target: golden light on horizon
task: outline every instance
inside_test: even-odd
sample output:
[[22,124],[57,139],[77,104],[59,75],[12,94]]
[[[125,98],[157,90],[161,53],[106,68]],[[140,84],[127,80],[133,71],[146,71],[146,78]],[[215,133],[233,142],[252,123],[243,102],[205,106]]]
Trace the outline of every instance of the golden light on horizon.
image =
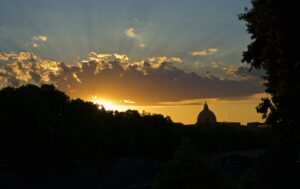
[[[170,116],[174,122],[180,122],[186,124],[194,124],[199,113],[204,106],[200,104],[196,105],[180,105],[182,104],[174,105],[136,105],[135,101],[125,100],[108,100],[108,98],[93,96],[90,101],[94,103],[101,105],[107,110],[121,111],[125,111],[130,109],[139,111],[141,113],[143,112],[163,114],[165,116]],[[254,121],[262,122],[261,116],[256,112],[255,107],[259,104],[261,97],[266,97],[266,93],[260,93],[252,96],[246,99],[198,99],[199,102],[207,101],[211,110],[215,113],[217,117],[217,121],[224,122],[240,122],[243,124],[247,124],[247,122],[256,122]]]
[[90,101],[92,101],[94,103],[104,107],[105,110],[121,111],[125,111],[129,109],[131,109],[134,107],[130,108],[132,106],[126,106],[119,104],[119,103],[112,100],[110,100],[103,98],[95,96],[94,95]]
[[120,109],[119,106],[118,106],[107,100],[104,100],[100,99],[102,100],[93,101],[94,103],[99,105],[103,106],[105,110],[118,110]]

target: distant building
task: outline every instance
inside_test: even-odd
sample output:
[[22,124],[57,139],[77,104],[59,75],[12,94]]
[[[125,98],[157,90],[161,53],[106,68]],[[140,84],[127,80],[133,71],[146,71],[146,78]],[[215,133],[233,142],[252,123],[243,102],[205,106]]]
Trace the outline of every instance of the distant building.
[[197,118],[196,126],[231,126],[235,127],[237,126],[241,126],[241,123],[239,122],[217,122],[217,120],[216,116],[213,111],[210,110],[207,103],[205,102],[203,110],[200,112]]
[[196,126],[212,126],[216,125],[217,121],[215,114],[209,109],[207,103],[205,102],[203,110],[200,112],[197,118]]

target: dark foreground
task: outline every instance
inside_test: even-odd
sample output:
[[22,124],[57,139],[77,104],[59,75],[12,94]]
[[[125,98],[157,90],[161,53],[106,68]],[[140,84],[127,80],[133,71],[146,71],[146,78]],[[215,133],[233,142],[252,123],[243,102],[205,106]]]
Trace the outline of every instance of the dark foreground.
[[217,188],[292,188],[298,185],[299,180],[298,153],[294,152],[287,156],[277,147],[278,140],[271,130],[267,128],[243,127],[190,127],[175,123],[168,117],[156,114],[140,113],[131,109],[125,112],[107,111],[90,102],[70,98],[50,85],[37,86],[29,85],[18,88],[4,88],[0,92],[0,188],[123,188]]

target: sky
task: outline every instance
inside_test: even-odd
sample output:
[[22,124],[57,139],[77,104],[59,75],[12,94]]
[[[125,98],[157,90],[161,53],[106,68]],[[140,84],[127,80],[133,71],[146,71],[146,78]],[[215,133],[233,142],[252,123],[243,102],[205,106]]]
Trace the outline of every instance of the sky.
[[207,100],[210,108],[216,114],[218,121],[236,121],[244,123],[255,121],[261,121],[261,116],[256,113],[255,108],[264,94],[263,80],[261,78],[263,71],[259,70],[248,71],[247,65],[241,63],[242,53],[250,42],[250,38],[246,31],[245,23],[238,20],[238,14],[242,13],[245,7],[250,7],[250,1],[233,0],[229,1],[223,0],[75,0],[1,0],[0,5],[0,88],[12,86],[16,87],[30,83],[35,84],[51,83],[68,94],[73,98],[80,98],[102,104],[108,109],[126,110],[127,108],[168,115],[175,121],[190,124],[195,122],[198,114],[202,109],[204,100]]

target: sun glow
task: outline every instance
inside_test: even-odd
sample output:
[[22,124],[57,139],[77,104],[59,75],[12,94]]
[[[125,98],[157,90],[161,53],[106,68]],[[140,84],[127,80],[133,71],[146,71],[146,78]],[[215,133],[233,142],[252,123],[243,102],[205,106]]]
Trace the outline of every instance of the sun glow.
[[92,101],[95,103],[99,105],[101,106],[99,107],[103,106],[105,110],[120,110],[120,107],[116,105],[109,101],[105,100],[95,100],[97,101]]
[[94,103],[100,105],[100,109],[102,105],[103,106],[105,110],[112,110],[121,111],[125,111],[129,109],[130,109],[134,108],[130,106],[126,106],[118,104],[118,103],[111,100],[103,99],[105,98],[100,98],[96,96],[93,96],[91,100]]

